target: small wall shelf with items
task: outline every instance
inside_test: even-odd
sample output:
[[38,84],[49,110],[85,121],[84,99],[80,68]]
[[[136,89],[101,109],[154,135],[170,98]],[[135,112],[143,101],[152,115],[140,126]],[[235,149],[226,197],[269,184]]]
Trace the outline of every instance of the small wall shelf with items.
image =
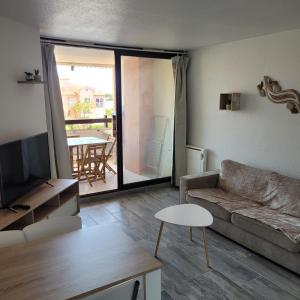
[[22,81],[17,81],[18,84],[46,84],[46,81],[29,80],[28,81],[24,80]]
[[34,69],[34,72],[23,72],[25,73],[25,77],[24,80],[20,80],[16,82],[19,84],[46,84],[46,81],[43,81],[40,74],[40,70],[38,69]]
[[79,185],[77,180],[71,179],[54,179],[49,181],[50,184],[43,184],[30,193],[20,198],[13,203],[16,204],[27,205],[31,207],[26,210],[18,210],[17,213],[6,209],[0,209],[0,230],[11,230],[22,229],[26,226],[46,218],[49,218],[53,216],[64,215],[69,214],[63,206],[69,205],[69,212],[72,208],[72,213],[75,214],[79,212]]
[[220,103],[219,108],[220,110],[224,110],[235,111],[240,110],[240,93],[223,93],[221,94],[220,95]]

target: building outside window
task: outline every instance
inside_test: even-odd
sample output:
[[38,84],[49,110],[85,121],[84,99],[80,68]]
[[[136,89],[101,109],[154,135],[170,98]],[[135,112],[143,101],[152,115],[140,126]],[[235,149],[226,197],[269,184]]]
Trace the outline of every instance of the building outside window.
[[77,100],[73,98],[68,98],[68,102],[67,100],[68,104],[68,108],[72,108],[77,102]]

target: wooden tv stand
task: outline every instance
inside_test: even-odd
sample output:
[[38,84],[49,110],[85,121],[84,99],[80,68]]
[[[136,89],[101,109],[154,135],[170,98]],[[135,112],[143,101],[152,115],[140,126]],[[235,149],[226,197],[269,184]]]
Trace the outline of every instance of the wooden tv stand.
[[50,184],[44,183],[29,193],[23,196],[14,202],[13,205],[22,204],[29,205],[31,209],[25,210],[21,209],[17,209],[17,213],[11,211],[7,209],[0,209],[0,230],[6,230],[21,229],[28,225],[39,221],[43,219],[55,216],[72,214],[74,215],[78,213],[80,209],[79,206],[79,185],[77,180],[71,179],[53,179],[48,181]]

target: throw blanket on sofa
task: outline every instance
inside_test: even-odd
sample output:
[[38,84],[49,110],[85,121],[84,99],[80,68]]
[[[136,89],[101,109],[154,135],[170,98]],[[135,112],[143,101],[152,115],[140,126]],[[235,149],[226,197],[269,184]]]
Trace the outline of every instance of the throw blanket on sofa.
[[242,197],[253,201],[262,205],[260,209],[251,209],[251,205],[245,207],[241,210],[245,216],[250,217],[281,231],[294,242],[300,241],[300,179],[296,179],[285,176],[272,171],[264,170],[252,167],[236,162],[229,160],[224,160],[222,164],[219,183],[219,187],[226,192],[236,194]]
[[259,221],[266,225],[270,226],[276,230],[278,230],[285,234],[289,239],[296,243],[300,241],[300,219],[286,214],[281,213],[275,210],[270,209],[265,207],[259,208],[250,208],[238,210],[234,212],[242,215]]
[[225,191],[219,188],[209,188],[205,189],[194,189],[187,191],[188,196],[204,199],[209,202],[214,203],[222,207],[229,212],[232,213],[234,212],[253,219],[259,221],[264,224],[270,226],[276,230],[280,231],[284,234],[291,240],[296,243],[300,241],[300,218],[282,212],[279,208],[273,209],[267,206],[262,206],[262,204],[257,202],[252,201],[248,199]]

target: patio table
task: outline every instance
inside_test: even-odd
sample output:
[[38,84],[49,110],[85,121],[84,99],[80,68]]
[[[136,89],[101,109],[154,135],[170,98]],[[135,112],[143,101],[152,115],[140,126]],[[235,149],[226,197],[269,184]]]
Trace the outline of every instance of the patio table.
[[95,137],[73,137],[75,138],[69,137],[71,138],[67,138],[67,140],[69,148],[74,147],[86,145],[104,144],[106,144],[110,142],[107,140]]

